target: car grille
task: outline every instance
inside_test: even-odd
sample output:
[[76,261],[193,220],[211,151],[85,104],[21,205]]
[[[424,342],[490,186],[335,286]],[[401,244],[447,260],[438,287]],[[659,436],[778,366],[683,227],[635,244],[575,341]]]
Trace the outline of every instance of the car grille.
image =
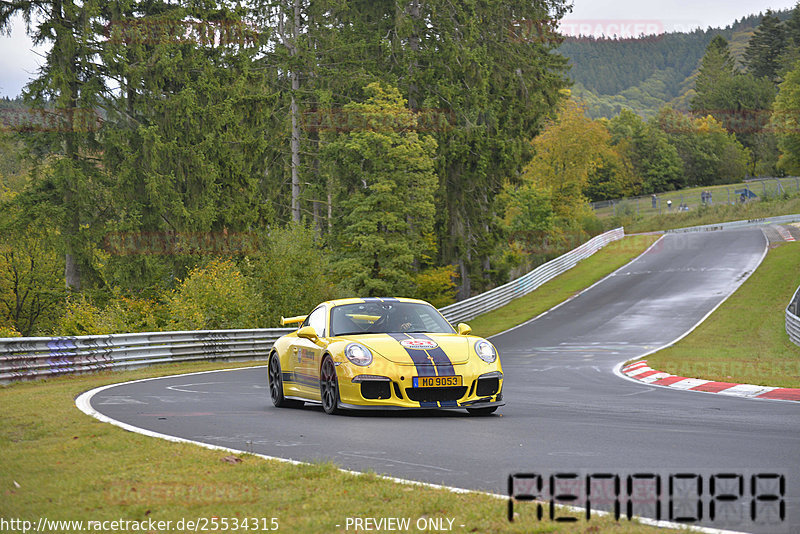
[[499,378],[485,378],[477,380],[477,396],[489,396],[493,395],[498,392],[499,386]]
[[452,401],[460,399],[464,396],[467,390],[465,386],[457,387],[442,387],[420,388],[406,388],[406,394],[409,399],[413,401],[421,402]]
[[386,381],[365,381],[361,383],[361,394],[364,399],[388,399],[391,397],[390,382]]

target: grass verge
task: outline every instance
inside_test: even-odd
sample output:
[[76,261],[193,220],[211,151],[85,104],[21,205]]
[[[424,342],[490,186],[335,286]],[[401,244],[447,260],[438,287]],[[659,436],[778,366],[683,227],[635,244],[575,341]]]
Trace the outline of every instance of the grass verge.
[[578,263],[575,267],[553,279],[526,296],[516,299],[504,307],[479,316],[469,321],[475,335],[486,337],[499,333],[531,319],[573,296],[623,266],[642,253],[657,240],[659,236],[647,235],[629,236],[608,245],[590,257]]
[[[515,506],[522,514],[513,524],[506,521],[506,501],[475,493],[463,494],[390,482],[372,474],[359,476],[343,473],[329,463],[296,466],[247,455],[237,455],[232,464],[229,453],[137,435],[88,417],[76,408],[73,401],[79,393],[102,385],[139,378],[247,365],[202,363],[165,366],[134,371],[62,377],[45,381],[22,383],[0,388],[0,448],[3,458],[0,464],[0,518],[37,522],[41,519],[80,521],[170,521],[168,528],[154,527],[159,532],[191,531],[187,524],[180,528],[178,521],[205,521],[209,531],[233,532],[233,518],[256,518],[256,525],[249,519],[249,530],[267,531],[275,517],[280,532],[345,532],[346,517],[408,517],[415,526],[418,519],[453,520],[453,530],[467,532],[605,532],[626,533],[658,531],[635,522],[615,522],[606,518],[592,518],[590,526],[583,520],[577,523],[540,522],[535,519],[532,502]],[[116,527],[110,524],[106,531],[153,532],[153,528]],[[211,517],[228,518],[228,528],[212,528]],[[45,528],[52,533],[78,531],[73,528]]]
[[[701,192],[711,192],[713,201],[711,206],[738,204],[739,196],[735,194],[735,190],[749,189],[758,196],[758,200],[749,203],[757,203],[761,201],[769,201],[782,196],[797,196],[800,191],[800,179],[787,177],[780,179],[782,189],[778,189],[776,180],[768,180],[764,182],[756,182],[693,187],[672,191],[658,193],[659,204],[657,208],[652,208],[650,196],[615,200],[616,206],[608,206],[596,209],[595,214],[601,218],[608,218],[626,212],[639,214],[644,217],[656,215],[660,212],[668,213],[667,200],[673,201],[671,210],[673,215],[687,215],[693,211],[704,208],[701,198]],[[688,212],[679,212],[678,208],[681,203],[685,203],[689,208]]]
[[647,361],[651,368],[677,375],[711,380],[783,387],[800,387],[800,348],[791,343],[785,331],[785,309],[800,284],[800,243],[786,243],[771,249],[762,264],[740,288],[702,324],[695,331],[672,347],[648,356]]

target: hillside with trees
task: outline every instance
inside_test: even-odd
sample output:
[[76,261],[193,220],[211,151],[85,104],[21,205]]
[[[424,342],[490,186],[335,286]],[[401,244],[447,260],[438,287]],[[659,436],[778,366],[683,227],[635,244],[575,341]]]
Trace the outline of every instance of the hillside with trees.
[[[612,38],[568,37],[559,50],[570,59],[569,77],[574,83],[574,94],[586,103],[588,115],[593,118],[616,116],[622,109],[629,109],[646,118],[655,117],[662,106],[668,105],[679,111],[689,111],[689,102],[694,94],[693,87],[706,48],[715,37],[723,37],[729,44],[731,54],[738,68],[743,69],[746,63],[745,50],[750,39],[761,22],[763,14],[746,16],[723,28],[698,29],[690,33],[671,33],[621,39]],[[777,21],[787,21],[791,15],[790,9],[773,13]]]

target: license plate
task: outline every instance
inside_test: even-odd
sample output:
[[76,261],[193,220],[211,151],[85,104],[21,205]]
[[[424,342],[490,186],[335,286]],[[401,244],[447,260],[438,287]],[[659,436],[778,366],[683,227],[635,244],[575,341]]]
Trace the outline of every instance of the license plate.
[[456,387],[462,385],[462,376],[433,376],[431,377],[413,377],[412,382],[413,387],[417,388],[438,387]]

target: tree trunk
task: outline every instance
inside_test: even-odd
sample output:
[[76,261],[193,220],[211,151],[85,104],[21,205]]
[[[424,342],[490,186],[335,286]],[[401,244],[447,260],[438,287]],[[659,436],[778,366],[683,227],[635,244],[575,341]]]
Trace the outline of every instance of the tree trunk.
[[[301,218],[300,201],[300,183],[299,178],[300,156],[300,133],[298,116],[299,112],[296,98],[299,87],[299,78],[297,72],[293,71],[291,75],[291,86],[292,90],[291,105],[291,120],[292,124],[291,141],[291,167],[292,197],[291,208],[293,221],[300,222]],[[293,42],[290,52],[293,57],[298,54],[298,49],[300,18],[300,0],[294,0],[293,26],[292,37]]]

